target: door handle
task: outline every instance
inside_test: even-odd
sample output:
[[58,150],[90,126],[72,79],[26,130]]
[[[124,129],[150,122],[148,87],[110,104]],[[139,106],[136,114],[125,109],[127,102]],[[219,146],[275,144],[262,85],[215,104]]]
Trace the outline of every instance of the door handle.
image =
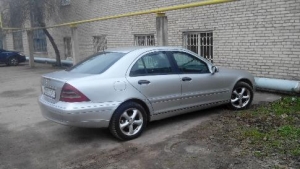
[[191,81],[193,79],[189,77],[184,77],[183,76],[182,81]]
[[149,84],[151,82],[147,80],[139,80],[138,83],[140,85],[145,84]]

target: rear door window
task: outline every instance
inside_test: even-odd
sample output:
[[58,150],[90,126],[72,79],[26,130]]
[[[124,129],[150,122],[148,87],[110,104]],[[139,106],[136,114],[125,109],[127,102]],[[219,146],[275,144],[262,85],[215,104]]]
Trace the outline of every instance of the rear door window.
[[130,76],[134,76],[153,75],[158,75],[169,74],[173,73],[173,71],[169,60],[167,55],[163,52],[155,52],[147,54],[138,60],[133,66],[130,72]]

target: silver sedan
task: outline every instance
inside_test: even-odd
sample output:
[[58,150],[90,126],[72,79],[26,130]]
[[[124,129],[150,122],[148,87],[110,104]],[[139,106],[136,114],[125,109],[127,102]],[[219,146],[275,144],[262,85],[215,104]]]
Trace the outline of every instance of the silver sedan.
[[55,72],[43,75],[41,82],[42,92],[39,101],[43,116],[47,119],[65,125],[81,127],[109,128],[112,134],[119,139],[124,140],[134,139],[141,135],[145,127],[148,122],[162,119],[177,115],[195,111],[225,104],[231,108],[237,110],[249,108],[253,98],[254,82],[254,77],[249,73],[245,71],[222,68],[218,68],[210,62],[194,53],[186,49],[175,47],[133,47],[131,48],[124,48],[107,50],[93,55],[67,70]]

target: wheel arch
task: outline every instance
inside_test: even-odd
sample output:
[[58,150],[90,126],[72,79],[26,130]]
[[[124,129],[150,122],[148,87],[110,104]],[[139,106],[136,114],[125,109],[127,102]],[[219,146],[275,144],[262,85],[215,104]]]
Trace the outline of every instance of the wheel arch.
[[120,104],[118,107],[125,103],[130,102],[134,102],[139,104],[145,109],[147,117],[147,122],[151,121],[150,120],[150,117],[151,115],[149,106],[143,101],[140,99],[136,98],[132,98],[130,99],[129,99]]
[[244,82],[248,84],[252,87],[253,90],[254,86],[251,81],[252,80],[250,80],[246,78],[242,78],[238,80],[235,84],[239,83],[240,82]]

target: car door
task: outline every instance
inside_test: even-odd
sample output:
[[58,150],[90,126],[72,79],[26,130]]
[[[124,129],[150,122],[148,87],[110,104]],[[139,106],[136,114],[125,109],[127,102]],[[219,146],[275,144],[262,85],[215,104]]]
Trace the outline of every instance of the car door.
[[128,81],[147,98],[152,105],[155,114],[166,112],[177,109],[180,105],[181,89],[181,84],[179,76],[174,70],[174,66],[171,66],[170,58],[165,52],[161,51],[157,51],[144,54],[134,63],[127,78]]
[[210,71],[211,65],[197,57],[191,54],[187,53],[183,51],[172,51],[171,54],[177,66],[182,86],[182,100],[181,104],[185,107],[190,107],[215,103],[228,99],[228,95],[229,89],[227,85],[221,82],[222,80],[217,73],[213,74]]

